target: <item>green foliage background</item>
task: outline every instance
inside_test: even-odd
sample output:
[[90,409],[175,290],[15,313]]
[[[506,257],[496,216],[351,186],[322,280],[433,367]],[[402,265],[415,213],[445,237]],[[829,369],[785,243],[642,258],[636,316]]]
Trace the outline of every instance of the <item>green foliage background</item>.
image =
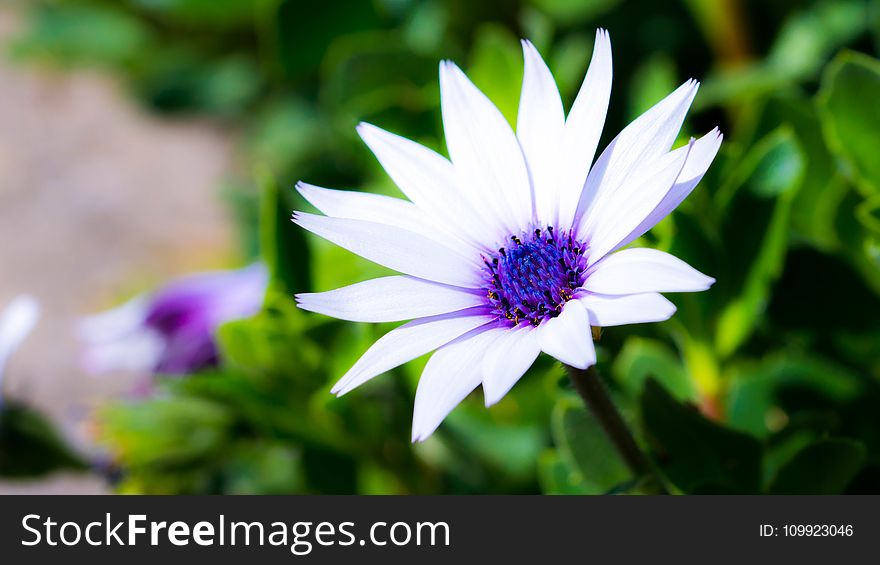
[[599,367],[672,492],[777,493],[880,493],[880,60],[880,1],[594,0],[338,0],[312,3],[287,0],[69,0],[32,2],[28,30],[15,42],[14,53],[26,61],[68,66],[98,65],[123,77],[132,94],[158,113],[207,115],[240,130],[244,174],[221,189],[241,219],[243,253],[262,256],[274,275],[262,314],[226,325],[219,333],[224,362],[216,371],[162,382],[159,395],[147,401],[116,403],[99,414],[101,433],[119,468],[122,492],[197,493],[590,493],[646,491],[642,482],[628,473],[555,364],[543,357],[503,401],[487,411],[477,393],[456,409],[429,441],[410,445],[412,398],[424,359],[404,365],[338,400],[328,389],[369,345],[391,327],[341,322],[295,310],[292,292],[327,290],[379,275],[384,271],[296,228],[288,221],[291,209],[310,209],[292,190],[294,181],[398,195],[353,129],[362,119],[442,150],[437,77],[438,60],[455,59],[515,124],[522,69],[519,37],[530,37],[545,56],[569,105],[584,74],[598,25],[611,30],[616,75],[603,145],[630,120],[692,75],[704,82],[681,138],[720,126],[726,135],[724,147],[703,182],[682,207],[638,243],[670,251],[719,281],[709,292],[670,296],[680,310],[668,323],[608,328],[598,343]]

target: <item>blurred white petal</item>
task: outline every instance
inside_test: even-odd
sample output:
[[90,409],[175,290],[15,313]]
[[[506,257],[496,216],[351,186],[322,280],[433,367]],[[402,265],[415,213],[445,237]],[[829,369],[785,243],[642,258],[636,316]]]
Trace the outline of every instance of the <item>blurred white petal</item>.
[[40,305],[34,298],[28,295],[19,295],[10,302],[0,314],[0,404],[3,399],[3,379],[5,368],[9,358],[31,332],[35,326],[40,316]]
[[88,343],[92,343],[115,339],[119,336],[135,332],[145,323],[149,309],[150,296],[146,295],[140,295],[115,308],[81,318],[77,323],[76,332],[79,338]]
[[118,372],[129,372],[143,374],[152,374],[160,364],[167,345],[165,338],[158,332],[148,327],[144,327],[138,330],[111,340],[90,343],[82,356],[83,368],[89,373],[95,375]]
[[85,346],[82,358],[84,370],[95,375],[121,371],[129,371],[148,374],[154,371],[160,360],[166,344],[165,340],[159,332],[146,326],[146,322],[150,307],[150,296],[140,295],[115,308],[82,318],[77,322],[76,333]]

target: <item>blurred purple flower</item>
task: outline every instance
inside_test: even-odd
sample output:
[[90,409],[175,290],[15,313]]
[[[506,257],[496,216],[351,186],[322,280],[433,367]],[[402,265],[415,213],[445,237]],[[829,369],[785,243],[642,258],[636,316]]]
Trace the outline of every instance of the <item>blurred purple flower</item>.
[[5,366],[10,356],[21,344],[37,323],[39,316],[39,304],[33,297],[22,295],[15,298],[0,314],[0,409],[3,404],[3,379]]
[[215,334],[220,325],[229,321],[248,317],[258,312],[263,301],[268,282],[268,272],[262,264],[255,264],[243,269],[200,273],[175,280],[153,293],[141,295],[114,309],[82,319],[78,325],[78,334],[85,344],[84,365],[88,373],[99,374],[117,371],[130,371],[149,374],[157,373],[182,375],[217,364],[218,358]]

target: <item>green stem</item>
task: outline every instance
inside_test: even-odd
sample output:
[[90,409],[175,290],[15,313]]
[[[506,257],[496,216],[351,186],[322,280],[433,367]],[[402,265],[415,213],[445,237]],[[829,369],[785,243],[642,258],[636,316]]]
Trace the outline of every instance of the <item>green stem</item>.
[[589,408],[624,461],[636,477],[653,476],[659,488],[663,490],[663,482],[655,475],[653,467],[646,456],[638,446],[629,428],[614,404],[608,390],[594,366],[589,367],[583,370],[566,365],[566,370],[576,390]]

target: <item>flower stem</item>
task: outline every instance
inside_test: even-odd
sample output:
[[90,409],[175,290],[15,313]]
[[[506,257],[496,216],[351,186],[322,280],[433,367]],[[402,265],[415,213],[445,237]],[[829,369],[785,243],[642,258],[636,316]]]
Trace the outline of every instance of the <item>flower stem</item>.
[[650,476],[655,479],[658,487],[663,491],[663,483],[654,474],[653,468],[645,455],[638,446],[630,430],[612,401],[608,390],[597,371],[595,366],[591,366],[584,370],[565,365],[566,370],[575,388],[600,424],[608,437],[636,478]]

